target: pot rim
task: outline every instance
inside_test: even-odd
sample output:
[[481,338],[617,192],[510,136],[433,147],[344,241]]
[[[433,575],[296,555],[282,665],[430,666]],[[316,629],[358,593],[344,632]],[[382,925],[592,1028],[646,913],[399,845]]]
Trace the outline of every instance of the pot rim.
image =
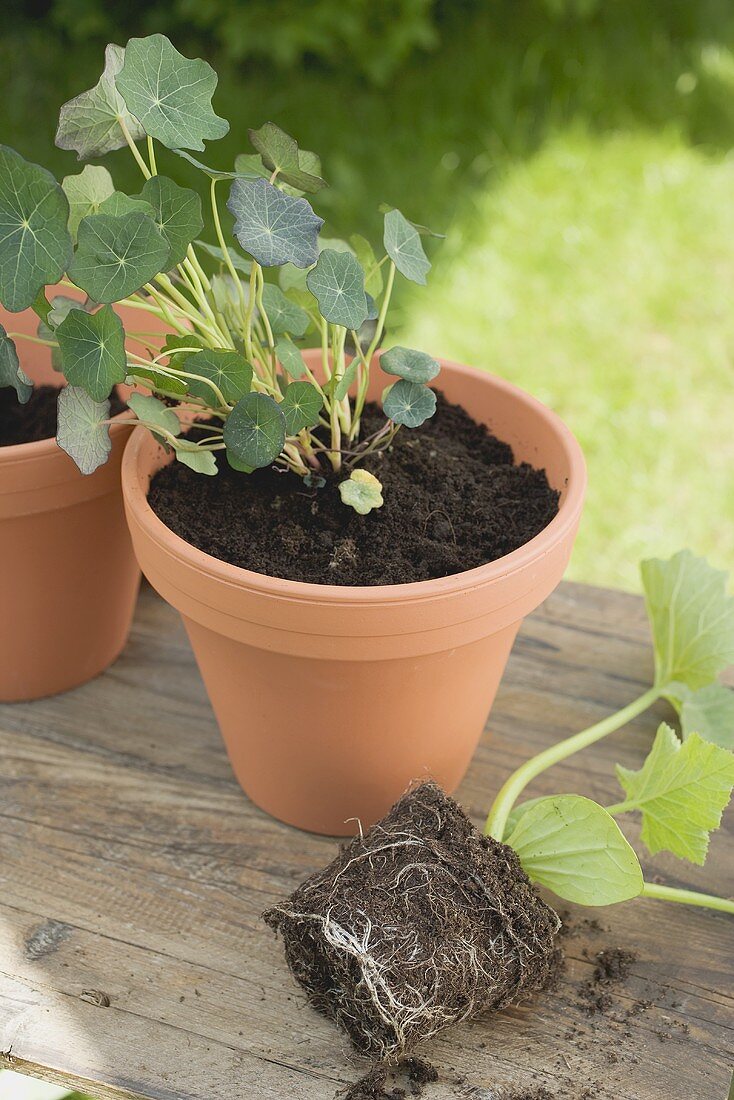
[[145,535],[171,555],[218,581],[239,588],[245,588],[266,596],[330,604],[369,603],[400,603],[430,599],[491,584],[529,567],[549,553],[577,525],[583,503],[587,480],[586,464],[581,447],[572,432],[555,412],[521,388],[487,371],[439,358],[440,365],[464,376],[485,377],[490,384],[531,409],[547,423],[561,442],[568,459],[569,477],[557,514],[543,530],[516,550],[494,561],[444,577],[420,581],[382,585],[331,585],[273,577],[227,563],[194,547],[164,524],[150,506],[138,473],[138,461],[141,448],[149,438],[149,431],[141,425],[133,429],[122,459],[122,477],[123,495]]

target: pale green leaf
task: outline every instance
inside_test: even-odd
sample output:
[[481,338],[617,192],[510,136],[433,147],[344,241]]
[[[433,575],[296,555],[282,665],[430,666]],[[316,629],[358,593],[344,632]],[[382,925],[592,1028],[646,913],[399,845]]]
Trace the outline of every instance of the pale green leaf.
[[693,691],[681,683],[672,683],[665,692],[666,698],[672,703],[679,715],[682,736],[684,740],[692,733],[697,733],[705,740],[734,751],[734,691],[717,682]]
[[403,347],[396,346],[383,353],[380,359],[380,368],[387,373],[401,377],[415,383],[426,383],[432,381],[440,371],[440,364],[427,353]]
[[350,238],[350,243],[360,264],[365,272],[365,291],[374,298],[378,298],[383,291],[383,281],[382,270],[376,259],[372,246],[363,236],[353,234]]
[[68,229],[69,205],[64,192],[51,174],[43,168],[27,161],[12,149],[0,145],[0,301],[10,312],[19,312],[31,306],[44,286],[58,282],[67,267],[71,254],[72,244]]
[[127,368],[122,321],[107,304],[92,315],[81,309],[71,309],[55,331],[61,354],[61,368],[67,380],[72,386],[83,388],[94,401],[100,402],[107,398],[114,384],[125,381]]
[[302,337],[309,326],[309,317],[305,310],[288,298],[279,287],[271,283],[265,283],[263,287],[263,304],[269,320],[273,333],[277,335],[288,333],[295,337]]
[[371,473],[363,469],[357,469],[352,471],[349,478],[339,484],[339,491],[342,502],[351,507],[360,515],[365,515],[383,505],[382,486],[379,480]]
[[[436,231],[425,225],[410,220],[409,223],[422,236],[429,236],[438,239],[445,239],[445,234]],[[378,207],[379,211],[386,214],[396,209],[389,204],[385,203],[380,203]]]
[[68,229],[73,241],[76,242],[78,227],[82,219],[88,215],[98,213],[103,202],[114,194],[115,190],[111,175],[104,166],[86,165],[81,173],[64,177],[61,185],[69,204]]
[[241,398],[226,421],[224,428],[224,440],[230,462],[234,461],[245,467],[256,469],[269,465],[282,451],[286,437],[286,425],[285,416],[279,405],[270,396],[252,392]]
[[196,472],[210,476],[214,476],[218,473],[216,458],[212,451],[200,449],[192,450],[185,450],[179,447],[175,447],[176,459]]
[[548,888],[565,900],[588,906],[598,906],[616,903],[638,896],[643,886],[642,872],[636,855],[611,815],[592,800],[578,795],[562,795],[537,800],[522,814],[505,842],[516,851],[524,870],[533,881]]
[[120,119],[124,122],[133,140],[137,141],[145,137],[145,131],[136,118],[130,114],[115,84],[115,79],[124,62],[125,49],[110,43],[105,49],[105,67],[98,83],[91,89],[80,94],[62,106],[55,141],[58,148],[76,150],[79,160],[97,157],[126,145],[126,139],[120,124]]
[[[200,249],[226,267],[226,260],[225,255],[222,249],[201,240],[195,240],[196,247]],[[229,251],[230,258],[233,266],[236,270],[246,274],[250,273],[252,266],[251,262],[242,256],[232,247]]]
[[[181,425],[178,417],[174,411],[157,398],[151,395],[134,393],[128,399],[128,404],[139,420],[155,434],[164,431],[175,437],[181,434]],[[159,434],[158,438],[165,439],[165,437]]]
[[396,423],[412,428],[418,427],[435,413],[437,402],[435,393],[427,387],[404,379],[400,380],[390,387],[384,397],[383,404],[385,415]]
[[[334,398],[339,401],[346,397],[352,384],[356,378],[359,362],[358,358],[353,358],[346,368],[343,374],[334,387]],[[336,379],[335,374],[332,378],[333,383]]]
[[300,349],[285,335],[276,341],[276,355],[278,360],[286,373],[293,379],[298,379],[302,377],[306,369],[305,363]]
[[307,286],[317,300],[321,315],[329,322],[350,329],[358,329],[368,316],[367,300],[364,287],[364,273],[359,263],[351,253],[326,249],[320,253],[316,266],[307,274]]
[[314,385],[306,381],[294,381],[287,386],[280,406],[285,416],[286,422],[286,431],[288,436],[296,436],[302,429],[314,427],[318,422],[323,405],[323,399],[321,394]]
[[384,246],[399,272],[412,281],[422,285],[426,284],[426,276],[431,266],[426,256],[417,230],[398,210],[394,209],[385,214],[384,225]]
[[68,272],[71,280],[97,302],[110,303],[117,301],[138,290],[164,268],[171,250],[150,216],[140,213],[131,213],[118,217],[102,214],[85,217],[79,227],[77,249]]
[[[252,380],[252,367],[240,353],[229,349],[206,349],[186,357],[181,365],[183,370],[209,380],[215,384],[227,402],[234,403],[250,391]],[[214,391],[207,382],[194,379],[186,379],[190,395],[204,400],[209,406],[219,404]]]
[[[319,175],[307,170],[306,165],[312,166],[313,161],[306,160],[300,155],[297,142],[274,123],[268,122],[256,130],[251,128],[248,132],[251,142],[261,156],[263,164],[270,173],[277,171],[277,179],[301,191],[308,192],[315,192],[326,186],[325,182]],[[306,156],[313,157],[313,153]]]
[[83,389],[69,384],[60,391],[58,401],[57,443],[73,460],[83,474],[89,475],[106,462],[111,449],[109,427],[106,421],[109,416],[110,404],[108,400],[96,401]]
[[726,594],[727,574],[711,567],[705,559],[694,556],[689,550],[683,550],[668,560],[652,559],[641,563],[641,573],[647,609],[652,629],[655,653],[656,685],[661,688],[677,680],[694,690],[713,682],[725,667],[734,661],[734,598]]
[[101,213],[116,217],[135,212],[143,213],[152,218],[154,213],[152,206],[141,198],[128,196],[123,192],[116,190],[101,203],[96,211],[92,211],[88,213]]
[[678,857],[703,865],[707,852],[710,832],[719,826],[723,811],[729,801],[734,783],[734,753],[704,740],[696,733],[691,733],[683,743],[666,723],[659,726],[653,746],[641,769],[635,772],[617,765],[617,777],[627,796],[623,804],[624,810],[640,810],[643,820],[641,838],[653,855],[665,849]]
[[203,224],[201,199],[195,191],[180,186],[166,176],[156,175],[145,182],[140,197],[152,207],[152,217],[159,231],[170,247],[170,254],[165,266],[172,267],[182,262],[187,253],[188,247],[202,230]]
[[169,148],[203,150],[205,141],[223,138],[229,131],[229,124],[212,111],[211,100],[217,84],[217,75],[208,63],[200,59],[188,59],[179,52],[164,35],[154,34],[144,38],[133,38],[127,43],[123,65],[116,77],[116,85],[128,108],[140,122],[146,134],[156,139]]
[[318,258],[317,239],[323,220],[314,213],[306,199],[287,196],[264,179],[252,181],[237,179],[233,182],[227,206],[235,219],[234,234],[242,248],[263,266],[276,266],[290,262],[301,268],[310,267]]
[[0,323],[0,388],[10,387],[15,390],[19,403],[24,404],[29,400],[33,389],[33,383],[21,368],[14,342],[8,335],[4,327]]

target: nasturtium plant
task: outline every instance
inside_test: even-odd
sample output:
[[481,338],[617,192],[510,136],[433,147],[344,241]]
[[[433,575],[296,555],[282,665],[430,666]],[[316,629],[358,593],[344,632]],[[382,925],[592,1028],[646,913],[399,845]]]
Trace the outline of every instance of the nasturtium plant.
[[[626,813],[641,816],[640,840],[652,855],[664,850],[681,859],[703,865],[711,832],[718,828],[734,786],[734,692],[717,681],[718,674],[734,660],[734,600],[726,591],[727,577],[687,550],[668,559],[643,561],[641,569],[655,652],[655,682],[651,688],[618,712],[540,753],[514,772],[499,791],[486,822],[485,833],[514,847],[529,878],[567,900],[590,906],[612,904],[640,895],[734,912],[734,901],[645,882],[638,858],[615,820]],[[562,794],[516,802],[525,787],[545,770],[617,730],[661,698],[672,701],[680,716],[680,736],[665,722],[660,724],[646,760],[637,771],[617,764],[616,774],[625,798],[607,808],[579,795]]]
[[[206,61],[184,57],[161,33],[108,45],[99,82],[62,106],[55,144],[89,163],[57,182],[49,172],[0,145],[0,301],[13,313],[32,307],[40,319],[35,339],[46,345],[68,384],[59,397],[58,442],[84,473],[92,473],[109,455],[110,394],[123,381],[136,389],[116,423],[143,424],[195,473],[215,476],[219,457],[245,476],[269,464],[301,478],[306,489],[314,492],[336,481],[342,501],[363,517],[383,504],[382,485],[361,463],[389,448],[399,429],[417,427],[435,412],[438,362],[422,351],[397,346],[383,353],[382,368],[393,380],[382,396],[383,423],[362,432],[372,370],[384,338],[387,314],[397,277],[424,284],[430,267],[419,227],[394,208],[384,208],[383,250],[377,251],[358,233],[345,240],[320,233],[325,222],[312,205],[326,185],[319,157],[270,121],[248,131],[250,147],[222,168],[212,167],[206,143],[223,137],[230,128],[212,106],[218,78]],[[28,400],[33,388],[22,370],[15,342],[23,333],[0,330],[0,385],[14,389],[20,402]],[[116,186],[112,171],[94,160],[125,148],[140,170],[140,185],[128,193]],[[202,187],[184,186],[174,178],[183,160],[200,173]],[[213,240],[201,240],[205,221],[202,199],[209,205]],[[222,220],[225,204],[233,220],[231,238]],[[168,331],[163,347],[154,330]]]

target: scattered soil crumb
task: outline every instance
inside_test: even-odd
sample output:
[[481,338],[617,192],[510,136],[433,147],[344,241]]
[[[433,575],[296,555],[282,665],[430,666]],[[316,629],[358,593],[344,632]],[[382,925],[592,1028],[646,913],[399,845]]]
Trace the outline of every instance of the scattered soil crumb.
[[629,975],[630,969],[637,958],[637,954],[618,948],[610,948],[597,953],[594,958],[595,966],[591,980],[580,987],[584,1011],[589,1015],[605,1014],[615,1005],[612,989],[626,980]]
[[344,1092],[337,1093],[338,1100],[405,1100],[409,1093],[398,1082],[406,1083],[411,1096],[420,1097],[426,1085],[438,1080],[438,1072],[432,1064],[417,1057],[409,1057],[393,1069],[380,1065],[374,1067],[366,1074]]

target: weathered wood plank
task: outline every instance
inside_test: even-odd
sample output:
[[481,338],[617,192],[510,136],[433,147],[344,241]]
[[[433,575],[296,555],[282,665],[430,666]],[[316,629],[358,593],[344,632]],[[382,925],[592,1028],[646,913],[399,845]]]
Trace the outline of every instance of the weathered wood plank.
[[[280,947],[259,919],[263,909],[332,855],[334,843],[280,826],[248,804],[233,779],[182,629],[172,611],[144,589],[130,647],[106,676],[72,694],[27,705],[0,707],[0,1062],[106,1097],[282,1098],[325,1100],[365,1070],[332,1027],[306,1007],[285,968]],[[731,1050],[734,923],[723,915],[647,902],[632,902],[600,912],[599,927],[579,910],[570,912],[566,970],[553,992],[440,1038],[426,1051],[443,1074],[425,1100],[459,1097],[487,1100],[496,1088],[544,1083],[557,1096],[580,1097],[588,1085],[614,1100],[653,1100],[726,1095]],[[621,707],[647,686],[652,663],[642,603],[634,596],[567,584],[524,626],[485,737],[459,796],[478,824],[501,780],[529,754]],[[639,765],[658,720],[670,714],[665,706],[539,779],[531,793],[577,790],[605,801],[615,799],[614,762]],[[692,868],[664,855],[645,862],[650,873],[680,885],[734,892],[734,874],[724,834],[715,838],[706,868]],[[632,948],[639,954],[626,983],[611,990],[607,1011],[590,1015],[584,989],[592,975],[594,953],[609,946]]]

